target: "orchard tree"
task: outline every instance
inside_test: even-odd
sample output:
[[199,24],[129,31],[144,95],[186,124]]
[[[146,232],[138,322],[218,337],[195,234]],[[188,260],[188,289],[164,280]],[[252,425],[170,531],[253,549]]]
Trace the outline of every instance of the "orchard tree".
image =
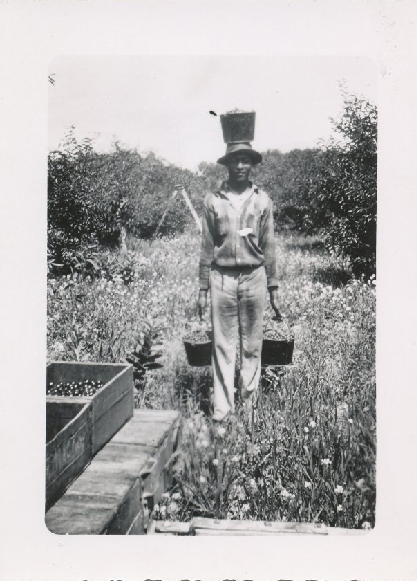
[[369,275],[376,272],[376,221],[377,199],[377,111],[375,106],[367,101],[354,95],[344,94],[344,111],[341,119],[332,122],[337,136],[316,155],[302,186],[302,196],[310,210],[306,214],[305,225],[310,232],[321,232],[328,247],[349,257],[351,261],[353,270],[358,275]]

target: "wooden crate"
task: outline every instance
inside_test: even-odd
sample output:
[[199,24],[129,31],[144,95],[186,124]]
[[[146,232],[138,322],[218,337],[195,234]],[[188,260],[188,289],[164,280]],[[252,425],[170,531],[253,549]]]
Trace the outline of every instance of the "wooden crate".
[[91,460],[93,455],[92,440],[93,429],[92,412],[91,406],[85,403],[71,403],[48,401],[46,410],[47,426],[46,465],[46,510],[64,493],[67,488],[77,477]]
[[133,415],[133,368],[126,364],[111,364],[52,362],[47,367],[47,384],[52,383],[93,380],[101,380],[103,387],[90,397],[46,396],[46,511],[53,505],[90,462],[92,458]]
[[46,514],[45,521],[47,527],[53,534],[88,535],[111,535],[144,534],[144,519],[142,497],[143,483],[141,477],[142,470],[148,458],[146,453],[138,453],[134,446],[109,443],[99,451],[84,471],[72,484],[65,493]]
[[175,446],[180,416],[178,412],[146,410],[135,410],[133,417],[121,429],[94,457],[90,464],[46,514],[45,521],[49,530],[56,534],[100,534],[115,535],[126,534],[130,535],[143,534],[149,517],[143,506],[144,496],[150,506],[166,489],[171,460]]
[[134,403],[133,390],[133,369],[131,365],[125,364],[110,364],[67,362],[52,362],[47,367],[47,384],[52,383],[78,382],[87,380],[102,381],[103,387],[90,397],[47,396],[47,402],[53,402],[57,404],[88,404],[92,406],[92,419],[93,423],[92,446],[93,455],[102,448],[133,414]]

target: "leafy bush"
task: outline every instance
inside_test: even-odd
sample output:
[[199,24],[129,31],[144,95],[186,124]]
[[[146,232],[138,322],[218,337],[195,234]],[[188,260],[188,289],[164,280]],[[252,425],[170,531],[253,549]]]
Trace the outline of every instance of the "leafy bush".
[[377,198],[377,114],[376,107],[364,100],[352,95],[345,95],[344,113],[340,121],[334,121],[335,130],[341,137],[340,141],[333,140],[314,156],[304,181],[300,186],[301,194],[306,209],[304,215],[304,230],[309,233],[321,233],[328,248],[349,257],[354,274],[368,276],[376,271],[376,220]]

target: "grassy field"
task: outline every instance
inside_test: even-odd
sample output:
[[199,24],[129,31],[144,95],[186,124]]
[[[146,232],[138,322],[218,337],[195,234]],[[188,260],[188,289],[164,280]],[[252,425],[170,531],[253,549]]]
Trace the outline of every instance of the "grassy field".
[[129,240],[127,253],[104,253],[99,257],[104,269],[93,276],[81,273],[48,280],[48,358],[54,360],[121,361],[148,337],[161,344],[163,368],[145,373],[138,383],[136,406],[166,409],[173,408],[182,410],[181,444],[176,457],[174,487],[153,510],[155,518],[188,519],[191,515],[252,519],[321,522],[331,525],[369,528],[375,525],[375,464],[376,442],[375,385],[375,280],[359,281],[350,278],[348,266],[324,251],[318,240],[285,235],[277,237],[277,261],[279,272],[281,309],[295,334],[294,368],[280,374],[270,368],[263,373],[259,408],[253,436],[248,436],[244,418],[239,407],[235,416],[224,428],[214,429],[209,418],[210,372],[208,368],[191,368],[187,364],[181,338],[196,316],[199,237],[194,233],[153,241]]

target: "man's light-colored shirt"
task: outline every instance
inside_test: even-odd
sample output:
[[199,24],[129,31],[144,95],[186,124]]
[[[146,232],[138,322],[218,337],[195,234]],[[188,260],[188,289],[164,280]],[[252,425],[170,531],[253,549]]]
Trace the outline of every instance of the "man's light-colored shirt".
[[276,260],[274,230],[272,201],[266,193],[255,185],[251,184],[250,189],[242,194],[244,201],[242,205],[232,203],[229,199],[230,194],[225,181],[218,192],[206,194],[202,222],[202,238],[199,273],[200,289],[204,290],[209,288],[209,272],[213,263],[221,267],[236,268],[265,265],[268,288],[277,287]]

